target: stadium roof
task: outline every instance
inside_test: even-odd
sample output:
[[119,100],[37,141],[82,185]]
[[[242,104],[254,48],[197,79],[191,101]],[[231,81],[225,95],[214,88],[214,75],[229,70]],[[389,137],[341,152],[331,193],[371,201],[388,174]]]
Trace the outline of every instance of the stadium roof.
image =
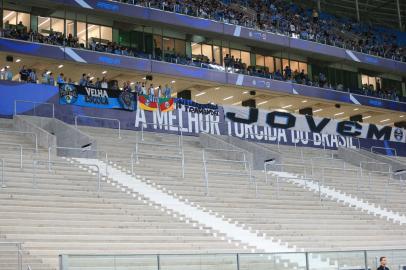
[[[362,22],[389,27],[395,29],[399,29],[399,24],[397,2],[399,3],[401,19],[404,32],[405,28],[406,22],[406,1],[402,0],[358,0],[360,20]],[[326,12],[341,17],[349,17],[355,20],[357,19],[356,4],[356,0],[320,0],[321,11]],[[308,7],[317,7],[317,0],[295,0],[296,3],[302,6],[304,4]]]

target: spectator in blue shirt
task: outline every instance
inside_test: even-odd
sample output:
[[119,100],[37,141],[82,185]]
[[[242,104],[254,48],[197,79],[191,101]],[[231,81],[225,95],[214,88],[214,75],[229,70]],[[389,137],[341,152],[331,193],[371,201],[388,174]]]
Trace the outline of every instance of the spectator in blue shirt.
[[171,89],[168,85],[168,84],[165,85],[164,94],[165,98],[171,98]]
[[53,73],[51,72],[49,75],[49,84],[53,86],[55,85],[55,81]]
[[60,73],[57,78],[57,83],[60,84],[65,83],[64,76],[64,74],[62,73]]
[[84,73],[83,72],[82,77],[79,82],[79,85],[82,86],[86,86],[87,84],[86,74]]

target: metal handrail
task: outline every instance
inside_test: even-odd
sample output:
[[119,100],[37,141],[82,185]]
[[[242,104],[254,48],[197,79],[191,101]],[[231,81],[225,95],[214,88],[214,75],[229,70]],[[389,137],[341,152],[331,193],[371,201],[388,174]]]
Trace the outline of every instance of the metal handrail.
[[40,102],[24,100],[14,100],[14,115],[17,115],[17,104],[18,102],[25,103],[29,103],[34,104],[34,117],[36,113],[35,112],[36,104],[52,105],[52,118],[55,118],[55,104],[53,103]]
[[25,131],[9,130],[0,130],[0,133],[6,133],[23,134],[28,134],[33,135],[33,136],[35,139],[35,150],[37,153],[38,149],[38,137],[36,133],[34,132]]
[[[109,165],[108,153],[105,151],[99,150],[95,150],[84,148],[66,147],[54,146],[48,148],[48,161],[51,162],[51,155],[52,149],[55,149],[57,151],[58,149],[67,150],[79,150],[82,152],[87,152],[100,153],[104,154],[105,158],[106,167],[105,170],[106,177],[108,177],[108,163]],[[49,163],[48,169],[50,172],[51,168],[51,163]]]
[[[67,162],[54,161],[38,160],[33,160],[33,174],[32,178],[33,186],[36,187],[36,168],[38,164],[54,164],[67,165],[71,165],[71,163]],[[97,170],[97,175],[98,179],[97,184],[97,192],[100,193],[101,189],[101,177],[100,168],[98,165],[94,164],[86,164],[86,166],[91,167],[95,167]],[[106,166],[107,168],[107,163]]]
[[113,121],[118,122],[118,136],[119,140],[121,137],[121,121],[118,119],[110,118],[98,117],[83,115],[75,115],[74,120],[75,124],[75,128],[78,128],[78,118],[98,119],[101,120]]
[[[248,180],[251,185],[252,181],[252,177],[253,179],[251,166],[249,162],[246,158],[246,153],[245,151],[233,150],[222,149],[208,148],[204,148],[202,151],[202,159],[204,174],[205,191],[205,195],[208,196],[209,194],[209,174],[223,175],[238,176],[248,176]],[[208,170],[207,163],[210,161],[218,161],[234,163],[243,163],[244,167],[245,173],[227,172],[216,172],[210,173]],[[206,154],[206,150],[222,151],[237,152],[241,152],[243,155],[243,160],[241,161],[230,160],[224,159],[207,159]],[[256,192],[256,196],[258,196],[258,192],[257,183],[255,179],[254,184],[255,182]]]
[[16,147],[20,149],[20,167],[22,170],[23,166],[23,146],[21,144],[5,143],[0,142],[0,145],[4,145],[14,147]]
[[311,165],[311,174],[314,175],[314,160],[319,159],[334,161],[334,160],[339,161],[343,163],[343,169],[346,169],[346,163],[345,161],[341,159],[337,159],[333,157],[329,158],[323,157],[314,157],[310,159]]
[[[171,128],[172,127],[176,127],[178,132],[179,132],[178,144],[179,146],[183,145],[183,131],[181,126],[179,125],[172,124],[156,123],[145,122],[141,122],[141,141],[144,141],[144,124],[147,128],[149,124],[150,125],[153,125],[159,127],[167,127]],[[135,123],[134,126],[136,127]],[[138,136],[137,139],[138,141]],[[155,127],[154,129],[156,129]],[[175,131],[174,129],[173,131]]]
[[395,158],[397,155],[397,150],[394,148],[388,147],[384,147],[372,146],[370,149],[371,153],[378,153],[373,151],[375,149],[377,149],[390,150],[394,152],[395,154]]

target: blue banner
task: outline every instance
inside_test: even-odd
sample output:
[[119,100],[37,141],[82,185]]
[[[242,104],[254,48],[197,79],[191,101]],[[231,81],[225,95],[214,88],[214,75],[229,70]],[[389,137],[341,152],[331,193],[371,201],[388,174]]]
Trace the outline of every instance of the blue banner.
[[90,86],[82,86],[71,84],[64,83],[59,85],[59,103],[63,105],[74,105],[94,108],[111,109],[120,109],[125,110],[132,111],[136,110],[136,97],[135,93],[124,91],[115,90],[109,89],[98,88]]

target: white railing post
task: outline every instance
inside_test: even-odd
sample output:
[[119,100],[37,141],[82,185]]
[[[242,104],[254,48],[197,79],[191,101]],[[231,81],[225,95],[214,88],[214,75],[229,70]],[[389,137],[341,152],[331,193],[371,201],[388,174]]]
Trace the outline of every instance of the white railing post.
[[208,176],[206,160],[205,155],[205,151],[204,148],[202,152],[203,154],[203,166],[204,170],[205,186],[205,195],[208,196],[209,192]]
[[2,188],[6,188],[4,173],[4,166],[5,168],[4,163],[5,163],[4,159],[0,159],[1,165],[1,184],[2,182],[1,186]]

